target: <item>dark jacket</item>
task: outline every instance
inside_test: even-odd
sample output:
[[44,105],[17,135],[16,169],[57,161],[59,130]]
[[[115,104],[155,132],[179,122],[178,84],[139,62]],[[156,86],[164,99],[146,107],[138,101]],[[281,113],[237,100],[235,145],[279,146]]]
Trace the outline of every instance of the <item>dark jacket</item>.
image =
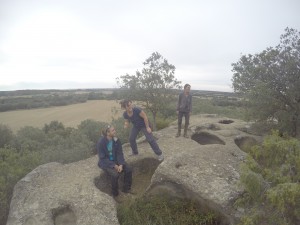
[[179,94],[177,106],[177,111],[182,112],[191,112],[192,110],[192,95],[190,94],[187,96],[185,96],[184,92],[183,92]]
[[109,141],[107,138],[108,137],[102,137],[98,140],[97,145],[97,150],[99,159],[98,164],[99,167],[103,169],[108,168],[113,168],[116,164],[119,165],[124,165],[125,163],[122,147],[120,140],[116,138],[113,138],[112,150],[114,161],[111,161],[109,158],[109,152],[107,148],[107,145]]

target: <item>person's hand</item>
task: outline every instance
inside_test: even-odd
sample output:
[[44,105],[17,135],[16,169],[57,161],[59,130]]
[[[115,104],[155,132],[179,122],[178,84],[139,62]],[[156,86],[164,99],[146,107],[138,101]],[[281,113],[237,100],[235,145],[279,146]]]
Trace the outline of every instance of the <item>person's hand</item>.
[[118,173],[119,168],[119,167],[120,166],[116,165],[115,164],[114,168]]
[[151,133],[152,131],[150,127],[147,127],[146,129],[148,133]]
[[179,114],[179,111],[176,111],[177,115]]
[[125,122],[124,125],[124,129],[127,129],[129,127],[129,123],[127,122]]
[[118,170],[118,171],[120,174],[123,170],[123,165],[119,165]]

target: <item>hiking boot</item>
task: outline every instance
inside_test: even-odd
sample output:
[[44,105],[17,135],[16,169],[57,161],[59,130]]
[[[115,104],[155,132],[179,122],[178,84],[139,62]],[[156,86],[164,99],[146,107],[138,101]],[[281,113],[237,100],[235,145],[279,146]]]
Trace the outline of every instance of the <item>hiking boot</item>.
[[188,138],[190,137],[186,134],[184,134],[185,139],[186,138]]
[[138,156],[138,153],[132,153],[127,156],[131,157]]
[[122,203],[122,201],[120,195],[115,195],[117,196],[113,196],[114,200],[118,203],[120,203],[118,204]]
[[178,132],[175,137],[180,137],[181,134]]
[[131,190],[133,189],[129,189],[127,190],[122,190],[122,192],[126,194],[130,194],[134,195],[137,193]]
[[162,153],[161,155],[159,155],[157,159],[158,159],[158,161],[162,162],[164,159],[164,157]]

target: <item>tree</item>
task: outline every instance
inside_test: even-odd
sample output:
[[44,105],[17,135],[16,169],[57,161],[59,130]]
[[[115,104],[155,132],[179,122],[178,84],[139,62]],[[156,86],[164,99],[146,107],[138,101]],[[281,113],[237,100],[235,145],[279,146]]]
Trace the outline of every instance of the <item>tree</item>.
[[143,63],[144,67],[141,72],[137,70],[135,75],[131,75],[127,74],[117,78],[117,82],[121,89],[121,90],[125,90],[123,96],[129,99],[133,100],[140,101],[143,107],[144,107],[152,113],[154,124],[154,129],[156,129],[156,117],[157,113],[161,111],[164,107],[170,100],[174,98],[174,89],[180,89],[181,80],[180,82],[174,77],[175,71],[175,65],[169,64],[167,60],[162,57],[158,52],[155,52]]
[[238,62],[232,64],[234,73],[232,79],[234,91],[244,95],[249,107],[250,116],[258,121],[265,122],[277,122],[278,129],[293,136],[299,135],[300,115],[300,34],[296,29],[286,28],[285,34],[281,35],[279,44],[275,47],[270,47],[258,54],[252,55],[243,55]]

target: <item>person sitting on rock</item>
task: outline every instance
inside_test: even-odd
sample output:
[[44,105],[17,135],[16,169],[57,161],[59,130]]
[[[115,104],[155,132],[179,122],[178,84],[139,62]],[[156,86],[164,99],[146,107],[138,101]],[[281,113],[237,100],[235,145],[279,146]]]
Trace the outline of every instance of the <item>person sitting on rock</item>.
[[131,193],[132,177],[132,170],[129,165],[125,161],[121,142],[116,136],[116,129],[112,126],[108,125],[102,132],[103,136],[98,140],[97,145],[97,150],[99,159],[98,166],[106,172],[110,177],[111,181],[112,193],[113,197],[117,197],[119,195],[118,186],[118,180],[121,173],[124,173],[124,180],[123,193]]

